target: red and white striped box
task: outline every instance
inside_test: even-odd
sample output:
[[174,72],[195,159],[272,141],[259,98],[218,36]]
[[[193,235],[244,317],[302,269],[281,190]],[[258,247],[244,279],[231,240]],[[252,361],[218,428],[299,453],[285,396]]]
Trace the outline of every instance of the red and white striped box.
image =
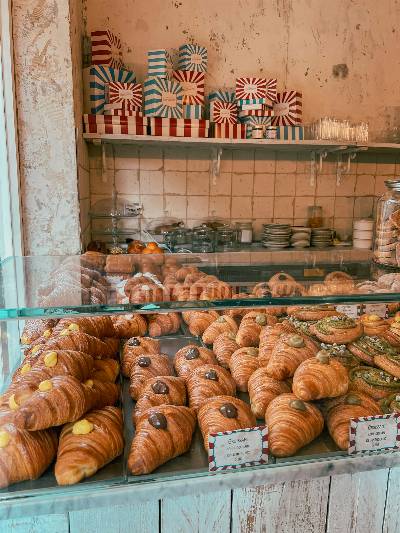
[[116,69],[120,69],[123,67],[122,56],[122,50],[120,38],[114,34],[109,30],[100,30],[91,32],[91,54],[92,56],[91,63],[95,65],[106,65]]
[[216,123],[213,127],[213,138],[225,138],[242,139],[246,139],[246,125],[242,124]]
[[214,100],[210,102],[210,121],[216,123],[220,123],[237,124],[237,107],[235,103],[222,102],[218,100]]
[[108,115],[126,117],[142,117],[144,116],[142,111],[136,110],[129,110],[123,109],[116,108],[112,109],[105,109],[104,114],[104,115]]
[[276,101],[273,105],[274,113],[272,120],[272,125],[281,126],[293,126],[302,122],[302,93],[295,91],[285,91],[281,93],[278,93]]
[[203,105],[205,100],[205,87],[204,82],[205,72],[188,71],[178,70],[173,72],[173,79],[179,82],[183,90],[183,104],[194,105]]
[[210,122],[208,120],[200,119],[162,118],[158,116],[154,118],[150,118],[150,135],[155,136],[188,137],[205,138],[209,136],[209,126]]
[[84,129],[85,133],[112,134],[122,134],[143,135],[147,134],[148,119],[145,117],[132,117],[105,115],[83,115],[84,123]]
[[143,101],[142,85],[138,83],[131,83],[111,82],[106,85],[106,100],[108,104],[120,104],[121,108],[125,108],[129,110],[141,110]]
[[263,99],[267,97],[267,78],[245,77],[236,78],[235,95],[237,100],[244,100]]
[[272,106],[267,105],[263,104],[261,108],[262,109],[245,109],[239,110],[239,114],[238,112],[239,117],[252,116],[265,116],[270,117],[274,116],[274,111]]

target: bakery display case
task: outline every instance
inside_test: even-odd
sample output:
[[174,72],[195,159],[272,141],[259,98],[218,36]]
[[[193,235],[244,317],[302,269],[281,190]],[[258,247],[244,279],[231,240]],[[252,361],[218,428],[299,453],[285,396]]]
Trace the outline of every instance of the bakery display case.
[[[246,482],[250,477],[261,482],[295,475],[293,469],[339,468],[341,472],[398,464],[398,455],[375,452],[354,456],[348,455],[350,418],[399,412],[400,382],[400,273],[378,271],[373,263],[330,260],[316,262],[307,251],[285,264],[247,263],[239,254],[209,254],[105,255],[91,251],[79,257],[17,257],[4,260],[0,272],[1,384],[0,433],[0,500],[9,505],[37,505],[49,499],[70,502],[95,497],[113,501],[153,490],[185,490],[189,484]],[[208,436],[215,433],[266,425],[269,432],[269,454],[266,464],[222,472],[209,472]]]

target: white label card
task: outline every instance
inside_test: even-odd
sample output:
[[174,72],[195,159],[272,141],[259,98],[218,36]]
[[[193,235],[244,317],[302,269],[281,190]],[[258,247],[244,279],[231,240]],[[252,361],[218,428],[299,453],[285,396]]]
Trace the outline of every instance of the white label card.
[[376,304],[369,303],[371,304],[365,304],[365,306],[364,310],[366,314],[373,314],[378,316],[382,318],[386,318],[388,315],[388,311],[387,306],[386,304],[374,303]]
[[352,454],[360,452],[390,450],[394,451],[399,449],[400,441],[400,414],[388,414],[386,415],[381,415],[366,417],[355,418],[350,420],[349,437],[349,444],[348,453]]
[[209,471],[233,469],[260,465],[268,462],[268,431],[266,426],[255,427],[231,431],[209,434]]
[[338,305],[336,306],[336,310],[347,315],[349,317],[354,319],[358,317],[360,314],[360,306],[357,304],[345,304],[343,305]]

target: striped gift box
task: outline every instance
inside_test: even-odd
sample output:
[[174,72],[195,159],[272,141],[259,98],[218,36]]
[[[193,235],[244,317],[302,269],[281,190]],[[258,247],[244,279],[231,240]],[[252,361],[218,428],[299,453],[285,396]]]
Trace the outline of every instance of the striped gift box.
[[143,135],[147,134],[148,119],[144,117],[132,117],[121,116],[101,115],[83,114],[84,130],[87,133],[110,134],[122,134]]
[[243,109],[239,110],[239,117],[254,116],[262,117],[265,116],[270,117],[274,116],[274,113],[273,108],[274,107],[263,104],[260,109],[247,109],[243,110]]
[[183,118],[188,119],[201,119],[203,118],[204,110],[204,106],[200,105],[183,105]]
[[193,71],[200,72],[207,72],[207,67],[208,59],[207,48],[204,47],[197,44],[186,44],[179,47],[179,51],[178,66],[179,70]]
[[154,136],[188,137],[192,137],[203,138],[208,137],[210,121],[206,120],[186,119],[162,118],[150,118],[150,134]]
[[148,51],[148,77],[157,77],[163,79],[172,79],[173,73],[173,63],[171,55],[169,51],[165,49],[160,49],[156,50],[152,50]]
[[233,89],[218,89],[209,93],[208,98],[209,102],[216,100],[229,103],[235,103],[236,101],[235,90]]
[[120,38],[108,30],[91,31],[91,63],[94,65],[105,65],[117,69],[121,69],[123,68],[121,43]]
[[277,81],[276,77],[271,79],[267,79],[266,96],[266,98],[272,102],[276,102],[277,92]]
[[265,103],[264,101],[267,97],[267,78],[245,77],[241,77],[236,79],[236,83],[235,90],[236,100],[240,101],[245,100],[264,100],[253,103]]
[[111,82],[107,84],[106,91],[106,96],[108,104],[121,104],[121,108],[126,108],[130,110],[140,109],[142,106],[142,85],[137,83],[131,83]]
[[129,83],[135,83],[136,81],[135,72],[122,69],[115,69],[111,67],[100,65],[94,65],[86,70],[85,68],[84,77],[89,79],[89,90],[87,96],[89,100],[89,106],[84,106],[89,108],[91,113],[95,114],[99,114],[103,113],[106,102],[106,96],[107,84],[112,82]]
[[204,104],[205,99],[204,72],[178,70],[173,72],[173,79],[179,82],[182,87],[183,93],[183,104],[200,105]]
[[304,127],[301,125],[294,126],[277,126],[277,133],[276,138],[282,140],[304,140]]
[[177,82],[159,78],[147,78],[144,83],[144,110],[146,116],[166,118],[182,118],[183,114],[183,93],[181,85]]
[[280,126],[293,126],[302,122],[302,93],[295,91],[285,91],[277,94],[276,103],[273,104],[274,114],[273,121],[273,125]]
[[117,109],[113,108],[115,109],[109,109],[104,111],[104,115],[109,116],[109,115],[114,116],[136,117],[142,117],[144,116],[142,111],[136,110]]
[[247,139],[252,137],[252,132],[253,126],[258,125],[260,125],[271,126],[272,122],[272,117],[258,116],[247,116],[243,117],[240,117],[240,122],[246,125],[246,135]]
[[225,138],[242,139],[246,139],[246,125],[242,124],[216,123],[213,127],[213,138]]
[[217,123],[222,123],[237,124],[237,108],[236,104],[232,103],[222,102],[218,100],[213,100],[210,104],[210,121]]

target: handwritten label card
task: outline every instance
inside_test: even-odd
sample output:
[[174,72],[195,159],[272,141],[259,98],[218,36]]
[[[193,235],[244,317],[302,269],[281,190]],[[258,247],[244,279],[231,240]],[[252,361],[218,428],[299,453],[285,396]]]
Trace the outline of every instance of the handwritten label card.
[[366,417],[355,418],[350,420],[350,433],[348,453],[352,454],[360,452],[388,450],[397,450],[400,446],[400,414],[388,414],[386,415],[381,415]]
[[345,304],[341,305],[337,305],[336,308],[337,311],[345,314],[349,317],[355,319],[356,317],[357,319],[360,314],[360,306],[357,304]]
[[373,314],[378,316],[382,318],[386,318],[388,315],[388,311],[387,304],[377,303],[366,303],[364,307],[364,312],[367,314]]
[[268,462],[268,431],[266,425],[238,430],[209,434],[209,471],[233,469],[248,467],[264,464]]

